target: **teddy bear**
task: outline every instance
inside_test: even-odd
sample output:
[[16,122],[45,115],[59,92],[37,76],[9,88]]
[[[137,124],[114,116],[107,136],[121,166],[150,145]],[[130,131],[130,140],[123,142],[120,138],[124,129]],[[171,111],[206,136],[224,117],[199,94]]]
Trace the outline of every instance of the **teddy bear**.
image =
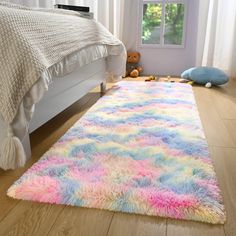
[[129,76],[134,78],[138,77],[143,70],[141,66],[139,66],[140,57],[141,57],[140,53],[138,52],[127,52],[127,56],[126,73],[126,77]]

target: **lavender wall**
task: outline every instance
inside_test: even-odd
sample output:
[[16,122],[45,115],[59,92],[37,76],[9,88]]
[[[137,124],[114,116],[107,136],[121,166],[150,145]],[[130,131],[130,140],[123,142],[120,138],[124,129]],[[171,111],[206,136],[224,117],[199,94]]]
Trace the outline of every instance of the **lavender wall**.
[[190,67],[195,66],[196,62],[196,53],[198,20],[198,16],[199,0],[188,0],[187,19],[186,26],[185,47],[176,49],[170,48],[157,48],[137,47],[137,49],[141,54],[141,64],[144,69],[144,75],[150,75],[152,74],[157,75],[180,75],[182,71]]

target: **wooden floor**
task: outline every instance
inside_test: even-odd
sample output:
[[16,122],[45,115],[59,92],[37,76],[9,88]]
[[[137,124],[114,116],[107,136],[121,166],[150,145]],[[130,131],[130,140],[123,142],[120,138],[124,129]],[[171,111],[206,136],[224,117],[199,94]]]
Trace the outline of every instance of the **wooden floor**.
[[76,121],[93,105],[100,96],[98,90],[93,91],[65,111],[36,131],[31,135],[32,149],[32,159],[28,162],[26,167],[15,171],[0,171],[0,236],[12,235],[21,236],[48,236],[65,235],[69,236],[73,235],[78,236],[145,236],[216,236],[236,236],[236,81],[232,81],[221,88],[214,88],[208,89],[204,87],[196,86],[193,87],[201,118],[213,160],[226,207],[227,215],[227,222],[224,226],[218,225],[215,226],[207,224],[187,221],[178,221],[169,219],[129,214],[115,213],[107,211],[98,210],[56,205],[41,204],[24,201],[20,201],[9,199],[6,195],[6,191],[10,185],[22,175],[26,169],[39,159],[42,154]]

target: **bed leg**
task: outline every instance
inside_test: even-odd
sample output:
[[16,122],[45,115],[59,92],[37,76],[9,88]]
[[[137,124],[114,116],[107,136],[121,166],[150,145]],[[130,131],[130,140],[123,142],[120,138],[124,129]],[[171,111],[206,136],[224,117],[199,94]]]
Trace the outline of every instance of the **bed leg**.
[[21,141],[25,151],[26,156],[26,160],[30,159],[31,157],[31,148],[29,134],[27,133],[23,139]]
[[106,92],[106,82],[102,82],[100,85],[100,90],[102,94],[105,94]]

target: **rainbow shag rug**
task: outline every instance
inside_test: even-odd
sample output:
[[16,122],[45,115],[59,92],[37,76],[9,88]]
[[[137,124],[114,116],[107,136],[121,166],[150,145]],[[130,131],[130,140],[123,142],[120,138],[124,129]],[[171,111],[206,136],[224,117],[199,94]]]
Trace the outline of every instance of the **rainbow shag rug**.
[[13,198],[56,204],[62,204],[149,215],[167,217],[178,219],[194,220],[216,224],[225,222],[225,213],[212,162],[209,156],[208,148],[196,106],[192,90],[190,85],[176,83],[138,82],[120,82],[94,105],[53,147],[16,182],[9,188],[7,195]]

